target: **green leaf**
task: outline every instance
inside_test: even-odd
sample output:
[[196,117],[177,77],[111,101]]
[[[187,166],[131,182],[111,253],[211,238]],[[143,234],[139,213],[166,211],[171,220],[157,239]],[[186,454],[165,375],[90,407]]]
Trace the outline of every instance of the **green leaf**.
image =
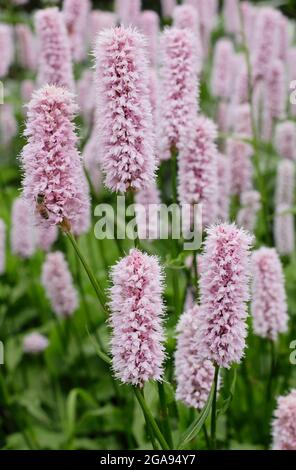
[[90,394],[82,389],[76,388],[72,389],[68,396],[66,403],[66,430],[69,440],[73,438],[75,434],[76,424],[77,402],[79,396],[82,400],[96,408],[97,404]]
[[198,434],[210,413],[212,403],[214,394],[214,384],[213,382],[212,386],[208,399],[203,409],[197,418],[189,427],[185,432],[182,437],[177,447],[178,450],[181,449],[187,444]]

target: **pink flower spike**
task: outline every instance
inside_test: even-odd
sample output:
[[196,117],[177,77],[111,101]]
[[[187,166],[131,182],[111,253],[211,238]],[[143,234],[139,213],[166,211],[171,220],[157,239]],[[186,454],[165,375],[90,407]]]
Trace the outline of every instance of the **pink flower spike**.
[[34,332],[25,336],[23,342],[23,349],[25,353],[34,355],[42,353],[48,346],[49,342],[47,338],[39,333],[35,332]]
[[198,325],[197,320],[199,313],[199,307],[195,305],[190,309],[182,314],[177,326],[177,346],[175,356],[175,373],[177,385],[176,394],[177,400],[180,400],[188,406],[201,410],[204,406],[208,398],[214,378],[214,367],[210,360],[200,358],[199,351],[199,346],[196,337]]
[[88,24],[91,7],[90,0],[63,0],[63,15],[70,42],[71,50],[73,59],[75,62],[79,62],[83,61],[86,57]]
[[66,318],[71,316],[78,307],[78,297],[76,289],[74,287],[72,277],[67,263],[62,252],[57,251],[47,254],[47,255],[42,268],[42,272],[41,281],[53,310],[58,316]]
[[44,224],[39,224],[41,225],[36,226],[36,241],[37,247],[47,252],[51,249],[52,246],[57,239],[58,237],[58,230],[56,226],[54,225],[48,226],[50,227],[42,225]]
[[285,72],[284,63],[280,60],[276,59],[275,61],[271,63],[266,79],[266,100],[267,108],[266,112],[270,113],[272,119],[278,118],[279,119],[284,119],[286,112],[287,101],[286,80],[286,76]]
[[74,103],[72,94],[65,89],[47,85],[35,93],[28,107],[28,117],[25,135],[28,141],[22,152],[22,164],[24,172],[23,187],[24,196],[31,206],[38,208],[38,204],[45,205],[47,217],[42,217],[37,214],[37,220],[42,221],[48,225],[59,225],[65,218],[74,227],[75,223],[87,214],[90,209],[89,195],[80,155],[77,149],[77,138],[73,121],[77,109]]
[[151,65],[156,65],[157,59],[158,40],[159,32],[159,17],[157,13],[151,10],[144,10],[140,15],[138,23],[139,24],[139,28],[143,34],[147,39],[147,49],[148,53],[149,61]]
[[287,159],[283,159],[278,163],[276,185],[276,193],[275,202],[276,206],[283,204],[293,207],[294,203],[295,183],[295,165],[292,161]]
[[179,5],[174,9],[173,16],[173,24],[175,28],[182,29],[186,29],[190,30],[193,34],[195,38],[195,53],[196,55],[198,72],[200,72],[202,65],[203,54],[202,47],[202,43],[200,33],[200,26],[198,12],[193,6],[189,5]]
[[234,50],[231,40],[222,38],[218,40],[215,46],[212,73],[211,88],[213,96],[221,98],[226,99],[230,97],[233,78],[232,72],[233,70]]
[[145,42],[144,37],[132,28],[117,27],[113,29],[103,31],[98,37],[95,54],[96,59],[97,107],[97,120],[99,157],[102,163],[102,168],[105,175],[105,184],[111,191],[125,192],[131,189],[137,190],[146,188],[153,182],[156,167],[154,149],[154,142],[151,107],[149,99],[148,78],[148,65],[145,53]]
[[215,140],[217,136],[217,130],[215,124],[209,119],[201,115],[193,121],[192,125],[182,137],[180,145],[180,151],[178,156],[179,172],[178,194],[180,203],[193,205],[194,204],[202,203],[202,221],[204,226],[210,225],[217,220],[218,212],[218,187],[217,162],[218,152]]
[[296,389],[292,389],[288,395],[284,396],[280,396],[277,401],[277,407],[274,413],[274,419],[272,425],[273,444],[272,447],[273,450],[296,450]]
[[286,295],[284,285],[284,277],[281,263],[275,249],[271,248],[262,247],[253,253],[252,258],[252,298],[251,309],[253,321],[253,326],[255,334],[261,337],[276,341],[279,333],[287,332],[288,320]]
[[36,50],[36,41],[34,36],[31,30],[27,25],[23,24],[18,24],[15,29],[16,33],[17,49],[18,55],[18,59],[23,68],[28,69],[34,71],[36,70],[37,57]]
[[225,30],[229,33],[235,34],[236,37],[240,35],[241,31],[241,26],[239,6],[239,1],[241,0],[225,0],[224,2],[223,15],[225,26]]
[[48,84],[64,87],[74,91],[74,80],[72,68],[71,55],[69,42],[62,14],[57,8],[47,8],[36,12],[35,17],[35,23],[38,45],[38,70],[37,81],[38,87]]
[[241,206],[242,206],[238,213],[237,218],[237,222],[238,226],[242,227],[252,233],[256,227],[257,217],[258,212],[261,206],[260,199],[260,194],[255,190],[250,190],[242,193],[240,198]]
[[0,277],[3,273],[4,274],[6,266],[6,226],[3,220],[1,218],[0,220]]
[[281,204],[275,208],[274,227],[274,235],[275,245],[278,252],[281,256],[289,256],[294,252],[295,248],[295,238],[294,221],[294,217],[291,211],[291,206],[285,204]]
[[147,240],[156,239],[159,237],[159,231],[158,222],[159,210],[161,202],[160,197],[160,192],[157,187],[155,181],[149,188],[140,191],[136,193],[135,198],[136,207],[135,209],[136,213],[137,227],[138,231],[138,235],[140,239],[149,239]]
[[164,339],[163,323],[162,319],[164,309],[162,297],[163,291],[163,274],[157,258],[146,254],[136,249],[132,249],[129,254],[118,262],[113,268],[111,273],[112,287],[110,291],[111,299],[110,305],[111,311],[111,323],[113,331],[111,346],[113,361],[113,369],[116,377],[124,383],[128,383],[142,387],[149,380],[161,381],[163,374],[163,364],[165,356],[163,343]]
[[207,231],[207,238],[205,242],[200,283],[201,299],[201,308],[198,316],[197,341],[201,357],[208,359],[220,366],[228,368],[234,363],[239,363],[244,353],[247,330],[247,302],[249,298],[249,280],[250,276],[249,261],[249,251],[252,237],[242,229],[238,229],[234,224],[222,224],[210,227]]
[[170,158],[172,148],[179,150],[181,134],[185,132],[187,128],[191,126],[197,115],[198,110],[199,84],[197,76],[199,58],[196,55],[196,48],[194,35],[191,31],[174,28],[167,28],[162,35],[161,41],[162,57],[162,61],[160,87],[160,114],[158,142],[158,151],[161,160],[166,160]]
[[278,122],[275,129],[275,147],[280,157],[285,158],[296,161],[296,126],[295,122],[291,121]]
[[11,249],[12,253],[19,256],[24,259],[29,258],[34,254],[35,250],[35,241],[33,219],[31,209],[23,198],[20,197],[14,200],[12,208],[12,217],[11,240]]

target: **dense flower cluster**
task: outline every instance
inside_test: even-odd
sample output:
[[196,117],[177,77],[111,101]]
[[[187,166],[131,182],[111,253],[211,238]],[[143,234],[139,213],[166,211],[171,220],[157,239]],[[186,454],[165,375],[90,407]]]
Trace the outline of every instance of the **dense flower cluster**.
[[294,388],[288,395],[279,397],[277,403],[277,409],[275,410],[273,424],[272,423],[273,445],[273,450],[296,450],[296,391]]

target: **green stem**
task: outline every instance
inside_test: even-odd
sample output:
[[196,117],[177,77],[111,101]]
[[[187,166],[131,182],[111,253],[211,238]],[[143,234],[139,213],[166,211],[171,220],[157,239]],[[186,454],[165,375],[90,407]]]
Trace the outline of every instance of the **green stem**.
[[163,423],[163,430],[165,438],[169,445],[172,450],[174,447],[171,430],[169,419],[168,409],[165,390],[163,382],[158,382],[158,389],[160,402],[161,412]]
[[215,365],[214,387],[214,391],[212,404],[211,419],[211,441],[212,449],[215,450],[216,448],[216,419],[217,399],[217,390],[218,382],[219,370],[219,366]]
[[102,307],[106,314],[107,316],[108,314],[106,306],[106,302],[105,295],[97,280],[88,264],[79,247],[74,237],[69,231],[65,232],[73,247],[82,264],[91,283],[96,293],[98,299]]
[[170,450],[170,448],[164,437],[161,432],[148,406],[145,400],[143,393],[139,388],[135,387],[134,392],[145,417],[149,423],[163,450]]

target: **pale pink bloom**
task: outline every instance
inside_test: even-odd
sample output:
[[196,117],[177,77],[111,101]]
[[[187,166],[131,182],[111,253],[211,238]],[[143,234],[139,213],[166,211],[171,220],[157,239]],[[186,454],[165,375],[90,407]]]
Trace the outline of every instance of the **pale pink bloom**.
[[165,17],[172,17],[173,15],[173,11],[176,6],[176,0],[161,0],[162,15]]
[[41,281],[51,305],[52,309],[58,316],[66,318],[72,315],[78,306],[78,297],[77,292],[73,284],[72,276],[67,263],[62,252],[56,251],[57,252],[48,253],[44,262],[42,269]]
[[274,413],[274,418],[272,424],[272,428],[273,442],[272,446],[273,450],[296,450],[296,389],[292,389],[288,395],[284,396],[280,396],[277,401],[277,407]]
[[231,105],[234,106],[246,103],[249,101],[249,84],[248,86],[249,81],[246,60],[245,56],[242,54],[236,54],[234,57],[234,67],[232,79],[233,80],[232,84],[231,97],[230,96],[231,101]]
[[42,197],[48,213],[48,220],[38,218],[49,225],[60,224],[65,218],[72,226],[90,210],[90,202],[80,155],[77,148],[78,139],[75,133],[75,127],[73,121],[77,108],[73,100],[72,94],[65,89],[47,85],[35,93],[28,107],[28,117],[26,129],[24,133],[28,141],[22,152],[22,164],[24,172],[23,186],[24,196],[31,206],[36,207],[38,195]]
[[210,360],[201,359],[199,352],[199,345],[196,338],[198,323],[197,318],[199,314],[199,307],[196,305],[189,310],[184,312],[181,316],[177,326],[177,345],[175,355],[175,375],[177,384],[176,395],[177,400],[180,400],[188,406],[201,410],[204,406],[208,398],[214,378],[214,367]]
[[261,206],[260,199],[260,194],[255,190],[249,190],[242,193],[240,199],[241,207],[237,215],[237,222],[238,226],[242,227],[250,232],[254,231],[256,225],[258,212]]
[[238,229],[234,224],[222,224],[208,228],[205,244],[200,282],[201,306],[198,317],[197,336],[197,342],[201,356],[212,361],[218,365],[228,368],[234,363],[239,363],[244,353],[247,330],[247,302],[249,298],[249,279],[250,275],[249,262],[249,251],[252,237],[242,229]]
[[19,62],[23,68],[28,69],[34,71],[36,70],[37,58],[36,41],[34,36],[31,30],[28,25],[24,24],[18,24],[15,29],[16,35],[17,46],[18,58]]
[[192,205],[202,203],[202,224],[206,226],[216,221],[218,214],[218,194],[217,159],[218,150],[215,141],[217,137],[217,128],[213,121],[203,116],[198,116],[182,137],[178,158],[179,168],[179,175],[178,194],[180,203]]
[[244,31],[249,49],[252,50],[254,42],[254,26],[256,22],[257,15],[257,11],[258,11],[257,7],[248,1],[242,1],[241,4],[242,13],[243,21],[243,25]]
[[138,235],[140,239],[149,239],[147,240],[157,239],[159,236],[159,223],[158,219],[159,215],[159,208],[161,203],[160,196],[160,192],[157,187],[156,182],[153,182],[149,187],[143,190],[138,191],[135,196],[135,202],[137,206],[135,207]]
[[295,182],[295,166],[294,162],[288,159],[283,159],[278,162],[277,170],[276,187],[276,191],[275,202],[276,206],[283,204],[290,206],[294,206]]
[[280,122],[276,124],[275,131],[275,147],[278,153],[282,158],[286,158],[291,160],[296,161],[296,126],[295,122],[291,121],[283,121],[285,122]]
[[34,91],[35,85],[34,81],[29,79],[26,79],[21,82],[21,92],[22,100],[25,104],[29,102],[31,99]]
[[193,33],[188,30],[182,30],[175,28],[167,28],[162,35],[161,43],[162,55],[162,61],[160,87],[160,113],[158,143],[158,148],[160,159],[165,160],[170,159],[172,149],[179,150],[181,134],[185,132],[187,128],[191,126],[197,115],[199,105],[198,101],[199,95],[199,85],[197,76],[198,64],[198,57],[196,56],[195,41]]
[[80,236],[80,235],[88,233],[91,227],[91,213],[90,194],[90,190],[88,181],[85,172],[84,173],[82,158],[80,166],[79,164],[79,169],[77,169],[77,179],[80,183],[80,190],[82,198],[79,202],[80,202],[79,212],[77,213],[72,222],[72,231],[75,236]]
[[274,235],[275,245],[277,250],[280,255],[290,255],[294,252],[295,246],[294,216],[291,212],[291,207],[287,205],[282,204],[275,208],[274,225]]
[[149,380],[162,380],[163,372],[163,364],[165,357],[163,342],[164,342],[163,317],[164,307],[162,297],[164,288],[163,283],[163,273],[157,258],[146,254],[136,249],[132,249],[129,254],[118,262],[113,268],[111,274],[112,282],[110,307],[111,311],[111,323],[113,330],[111,345],[113,361],[113,369],[116,377],[124,383],[128,383],[142,387]]
[[9,145],[14,137],[16,136],[18,128],[17,127],[17,121],[15,117],[13,105],[9,103],[0,104],[0,131],[1,143],[4,145]]
[[235,137],[227,139],[226,146],[226,154],[230,161],[232,194],[239,194],[251,188],[252,182],[252,166],[251,157],[253,153],[252,146],[243,140],[239,140],[239,137],[246,138],[251,138],[251,122],[250,107],[247,103],[239,106],[234,106],[231,111],[231,121]]
[[85,69],[77,83],[77,101],[82,115],[88,125],[92,123],[94,115],[95,107],[95,92],[94,75],[93,71],[89,69]]
[[87,35],[90,11],[91,9],[91,5],[90,0],[63,0],[63,15],[70,42],[72,57],[75,62],[79,62],[83,61],[86,57],[87,47]]
[[287,303],[284,282],[284,277],[281,263],[275,248],[270,248],[262,247],[253,253],[252,258],[252,299],[251,308],[254,333],[261,337],[276,341],[279,334],[287,331],[288,324]]
[[223,100],[219,100],[217,107],[217,114],[216,119],[219,131],[226,133],[229,132],[230,128],[229,115],[231,110],[229,102]]
[[147,39],[147,49],[149,61],[151,65],[156,65],[157,60],[157,56],[159,29],[159,17],[157,13],[151,10],[144,10],[139,17],[138,23],[140,30]]
[[90,16],[90,41],[93,47],[95,44],[96,38],[99,33],[105,29],[108,29],[116,26],[117,17],[115,13],[113,12],[98,10],[92,10]]
[[35,250],[35,240],[33,220],[31,209],[23,198],[20,197],[14,200],[12,208],[12,224],[10,237],[11,239],[11,249],[12,253],[19,256],[24,259],[29,258],[34,254]]
[[40,224],[35,227],[35,229],[36,243],[37,247],[45,251],[49,251],[56,240],[57,240],[58,236],[58,231],[57,226],[53,225],[48,226],[41,224]]
[[[185,312],[193,308],[195,304],[195,299],[194,292],[192,287],[188,287],[186,292],[186,296],[184,304],[184,310]],[[190,268],[192,268],[192,256],[190,257],[191,259],[189,265]],[[187,259],[186,261],[186,266],[187,264]]]
[[148,64],[144,49],[145,45],[144,37],[132,28],[119,27],[99,33],[95,54],[96,56],[97,110],[98,141],[99,155],[105,175],[105,184],[112,191],[126,192],[130,189],[143,189],[153,183],[156,164],[154,149],[154,140],[151,107],[149,97],[149,79]]
[[279,47],[279,59],[286,63],[288,56],[289,48],[291,40],[290,36],[289,25],[289,20],[282,14],[281,13],[279,20],[279,30],[280,28],[279,36],[280,40]]
[[136,26],[138,23],[140,13],[141,9],[141,0],[115,0],[115,9],[121,23],[125,26]]
[[218,216],[219,220],[226,221],[229,219],[230,193],[231,187],[231,182],[230,163],[229,158],[222,154],[218,153],[217,160],[217,167],[218,189]]
[[236,37],[240,35],[241,29],[241,25],[239,7],[239,0],[225,0],[224,2],[223,13],[224,22],[226,31],[235,35]]
[[6,262],[6,226],[3,220],[1,218],[0,220],[0,275],[1,275],[5,272]]
[[70,47],[62,14],[57,8],[47,8],[37,12],[35,16],[35,23],[38,45],[38,72],[37,79],[38,87],[48,84],[65,87],[74,91],[74,81],[72,67]]
[[276,59],[270,66],[265,80],[266,86],[266,106],[265,113],[269,113],[272,119],[281,119],[285,117],[286,111],[287,100],[286,85],[286,77],[284,65],[282,61]]
[[198,13],[194,7],[190,5],[179,5],[174,9],[173,16],[173,23],[174,27],[181,29],[188,29],[194,34],[195,38],[195,42],[196,50],[195,54],[197,55],[198,63],[198,71],[200,72],[202,64],[203,53],[202,50],[202,43],[200,33],[200,27]]
[[217,0],[185,0],[184,3],[186,4],[193,5],[197,10],[199,15],[200,21],[200,29],[202,41],[202,48],[206,56],[210,46],[210,38],[212,30],[214,29],[217,18],[218,4]]
[[279,17],[280,13],[276,9],[269,7],[264,7],[258,10],[254,39],[254,45],[252,53],[252,63],[253,79],[256,81],[263,78],[268,78],[269,70],[270,66],[278,56],[279,50],[280,38]]
[[211,84],[211,88],[213,96],[225,99],[229,98],[232,90],[233,80],[232,72],[233,68],[234,51],[232,43],[229,39],[222,38],[218,40],[215,46],[213,63]]
[[101,171],[99,166],[99,162],[98,155],[99,155],[98,142],[96,129],[94,128],[84,147],[82,155],[84,165],[90,179],[92,186],[97,193],[101,187],[102,183],[102,176]]
[[43,335],[37,332],[32,332],[24,337],[23,344],[23,349],[25,353],[30,354],[39,354],[41,353],[48,347],[49,343],[48,339]]
[[0,78],[8,76],[9,69],[12,64],[14,57],[14,51],[13,32],[11,26],[0,22],[0,48],[1,52],[0,69]]

